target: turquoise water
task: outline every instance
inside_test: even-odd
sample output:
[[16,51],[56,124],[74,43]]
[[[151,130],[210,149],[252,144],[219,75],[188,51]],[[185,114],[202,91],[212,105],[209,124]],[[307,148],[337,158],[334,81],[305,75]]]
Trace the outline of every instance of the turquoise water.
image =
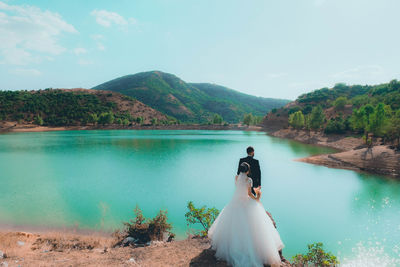
[[263,192],[262,203],[273,215],[285,245],[284,254],[288,257],[305,251],[308,243],[320,241],[344,263],[358,263],[368,258],[391,264],[399,264],[400,222],[400,182],[375,176],[360,174],[351,171],[332,169],[294,161],[292,159],[332,151],[328,149],[270,137],[261,132],[221,131],[151,131],[112,130],[108,131],[78,131],[0,134],[0,225],[24,225],[52,227],[78,227],[83,229],[108,230],[114,229],[133,216],[132,209],[138,204],[147,216],[153,216],[160,208],[168,210],[169,219],[179,237],[183,238],[187,230],[185,219],[186,203],[192,199],[196,205],[214,206],[220,209],[229,201],[233,191],[233,183],[239,157],[245,156],[245,148],[249,145],[254,146],[261,165]]

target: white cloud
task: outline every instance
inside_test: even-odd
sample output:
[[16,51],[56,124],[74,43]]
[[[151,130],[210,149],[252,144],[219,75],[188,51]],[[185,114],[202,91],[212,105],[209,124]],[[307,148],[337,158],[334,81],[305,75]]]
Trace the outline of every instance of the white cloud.
[[97,10],[93,10],[90,14],[95,17],[97,23],[105,27],[109,27],[113,24],[121,26],[125,26],[131,24],[135,24],[136,22],[135,18],[130,18],[126,19],[122,16],[115,12],[113,12],[105,10],[99,10],[95,9]]
[[13,74],[24,76],[40,76],[42,74],[39,70],[35,69],[27,69],[19,68],[11,71],[9,71]]
[[72,51],[77,55],[86,54],[87,52],[88,51],[84,48],[79,47],[77,48],[76,48]]
[[63,20],[59,14],[47,10],[43,11],[37,7],[25,5],[9,5],[0,1],[0,63],[18,65],[25,65],[34,62],[39,62],[43,59],[45,59],[44,55],[57,55],[67,50],[58,43],[58,37],[63,33],[78,33],[74,27]]

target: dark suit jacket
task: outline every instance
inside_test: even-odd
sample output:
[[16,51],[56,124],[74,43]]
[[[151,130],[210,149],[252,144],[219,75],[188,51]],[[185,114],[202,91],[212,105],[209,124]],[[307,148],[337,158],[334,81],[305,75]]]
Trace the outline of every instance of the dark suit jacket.
[[238,169],[237,174],[239,174],[239,168],[241,163],[246,162],[250,165],[250,172],[248,175],[253,181],[253,188],[260,186],[261,186],[261,172],[259,164],[259,161],[250,156],[246,156],[248,157],[242,158],[240,159]]

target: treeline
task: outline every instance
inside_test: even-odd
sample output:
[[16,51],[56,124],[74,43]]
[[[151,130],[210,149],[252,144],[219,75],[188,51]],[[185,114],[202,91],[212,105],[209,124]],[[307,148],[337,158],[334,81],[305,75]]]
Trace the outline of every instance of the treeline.
[[[291,107],[288,111],[288,121],[290,126],[297,129],[306,129],[323,131],[328,134],[333,133],[343,134],[347,132],[359,134],[363,134],[366,142],[371,142],[371,138],[376,137],[381,137],[384,141],[396,141],[398,145],[400,141],[400,81],[393,80],[389,83],[373,86],[349,86],[342,84],[338,84],[331,89],[325,88],[300,96],[297,100],[298,105]],[[271,112],[277,112],[277,109]]]
[[[128,111],[120,111],[116,103],[107,100],[107,97],[102,98],[98,95],[77,91],[66,91],[60,90],[47,89],[36,91],[0,91],[0,121],[16,121],[20,123],[33,123],[38,125],[53,126],[84,125],[103,125],[116,124],[121,125],[142,124],[144,120],[143,116],[133,117]],[[152,118],[152,123],[157,124],[164,124],[177,123],[169,120],[158,122],[156,118]],[[133,104],[134,99],[131,99]]]

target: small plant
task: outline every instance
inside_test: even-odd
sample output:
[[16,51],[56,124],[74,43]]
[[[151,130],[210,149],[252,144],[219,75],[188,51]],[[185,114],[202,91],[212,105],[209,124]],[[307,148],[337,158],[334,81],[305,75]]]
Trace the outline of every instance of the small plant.
[[160,210],[158,214],[153,218],[145,218],[141,209],[137,206],[133,211],[136,217],[128,222],[124,222],[124,228],[122,231],[118,231],[114,232],[114,236],[116,237],[117,241],[116,246],[121,245],[124,239],[130,237],[134,239],[136,244],[145,244],[151,241],[155,240],[162,241],[164,238],[164,234],[169,234],[168,241],[172,240],[175,235],[170,232],[172,225],[167,222],[167,211]]
[[293,262],[292,262],[294,266],[314,266],[319,267],[338,266],[339,262],[335,256],[329,252],[325,252],[323,249],[323,243],[319,242],[320,243],[309,244],[308,247],[308,253],[304,255],[302,254],[298,254],[292,257]]
[[189,210],[185,215],[188,224],[200,224],[203,228],[204,229],[200,231],[200,236],[204,237],[207,236],[208,231],[212,224],[215,220],[219,214],[219,210],[215,208],[208,208],[205,206],[198,208],[195,207],[192,201],[189,201],[187,205],[188,210]]

